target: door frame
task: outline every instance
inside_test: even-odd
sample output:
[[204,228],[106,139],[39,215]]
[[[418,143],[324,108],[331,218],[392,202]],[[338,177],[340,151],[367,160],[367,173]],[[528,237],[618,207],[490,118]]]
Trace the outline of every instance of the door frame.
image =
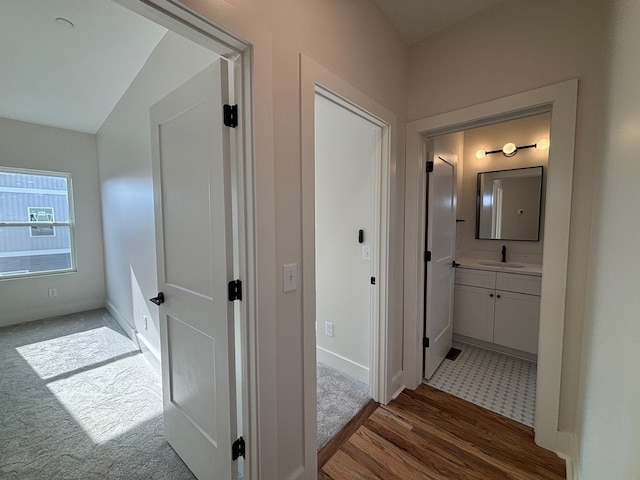
[[574,79],[407,123],[407,163],[405,187],[405,322],[404,357],[407,368],[406,384],[408,388],[416,388],[422,382],[421,325],[419,319],[423,318],[423,294],[424,264],[421,260],[425,231],[424,212],[426,144],[428,138],[544,112],[552,112],[546,200],[547,210],[545,216],[545,240],[542,269],[542,284],[535,419],[535,443],[549,450],[557,451],[563,343],[571,205],[578,80]]
[[238,412],[243,429],[238,433],[245,439],[246,450],[243,468],[243,478],[260,478],[259,426],[261,418],[259,406],[258,348],[257,316],[256,219],[254,162],[253,99],[253,81],[254,75],[253,46],[228,32],[192,10],[171,0],[113,0],[118,4],[218,54],[228,61],[231,78],[229,99],[232,104],[237,104],[240,120],[237,128],[230,130],[230,140],[234,230],[237,236],[237,270],[234,274],[244,282],[243,300],[237,305],[240,317],[237,345],[241,345],[240,357],[235,356],[241,363],[241,378],[236,378],[236,382],[240,382],[242,395],[241,406]]
[[303,358],[305,425],[305,464],[316,467],[317,463],[317,447],[316,340],[315,239],[315,96],[319,94],[371,122],[381,128],[380,155],[374,166],[374,226],[377,248],[372,256],[372,271],[377,281],[372,296],[372,318],[370,360],[370,386],[373,399],[384,403],[389,402],[393,384],[388,371],[391,351],[389,334],[389,278],[391,207],[391,185],[395,183],[396,159],[392,152],[396,152],[396,140],[397,122],[395,114],[353,87],[337,76],[301,53],[300,57],[301,99],[301,134],[302,226],[303,231],[302,248],[303,269],[302,274]]

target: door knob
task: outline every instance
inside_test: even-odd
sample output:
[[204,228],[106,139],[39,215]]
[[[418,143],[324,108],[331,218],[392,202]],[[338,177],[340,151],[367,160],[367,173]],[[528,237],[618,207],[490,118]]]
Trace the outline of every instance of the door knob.
[[160,305],[165,302],[164,296],[162,292],[159,292],[157,296],[150,299],[149,300],[153,303],[159,306]]

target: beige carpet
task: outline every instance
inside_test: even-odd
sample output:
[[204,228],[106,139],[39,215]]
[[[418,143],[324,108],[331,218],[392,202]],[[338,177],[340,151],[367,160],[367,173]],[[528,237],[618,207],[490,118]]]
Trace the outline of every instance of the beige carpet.
[[319,361],[317,367],[317,447],[318,451],[350,421],[371,399],[369,386]]
[[178,480],[195,478],[163,438],[162,419],[161,380],[105,310],[96,310],[88,312],[7,327],[0,329],[0,478],[7,480],[74,479],[164,479]]

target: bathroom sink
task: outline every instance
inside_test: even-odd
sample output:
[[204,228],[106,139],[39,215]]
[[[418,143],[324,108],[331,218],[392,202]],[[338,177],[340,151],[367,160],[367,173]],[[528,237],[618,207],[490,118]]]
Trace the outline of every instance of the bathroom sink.
[[507,263],[492,261],[486,261],[484,262],[479,262],[480,265],[509,268],[525,268],[525,265],[506,262]]

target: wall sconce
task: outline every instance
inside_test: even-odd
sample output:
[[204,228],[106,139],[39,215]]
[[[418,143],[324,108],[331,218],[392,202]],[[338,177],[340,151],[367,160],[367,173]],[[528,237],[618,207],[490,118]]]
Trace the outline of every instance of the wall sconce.
[[540,139],[534,144],[522,146],[517,146],[513,143],[507,143],[500,149],[490,151],[486,151],[482,149],[476,150],[476,158],[481,159],[490,154],[501,153],[506,157],[511,157],[515,155],[519,150],[531,148],[535,148],[539,150],[545,150],[549,148],[550,144],[549,139]]

